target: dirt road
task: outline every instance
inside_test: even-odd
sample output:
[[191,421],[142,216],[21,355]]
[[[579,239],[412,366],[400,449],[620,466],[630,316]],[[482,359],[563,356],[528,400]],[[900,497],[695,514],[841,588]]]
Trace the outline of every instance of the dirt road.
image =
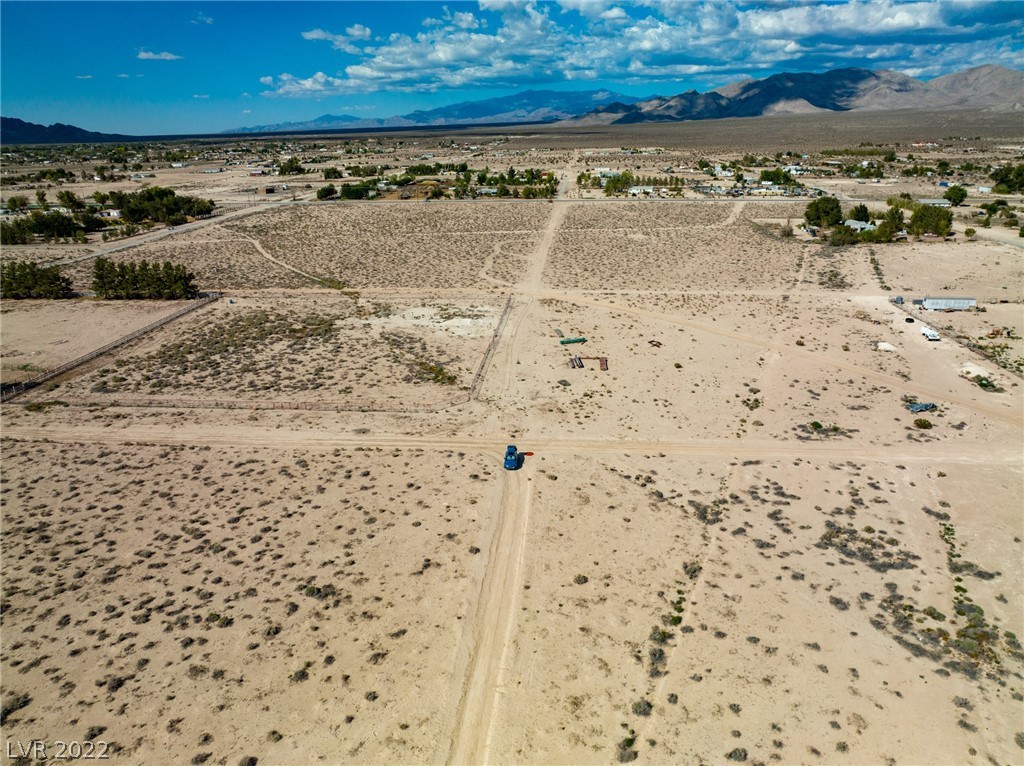
[[[457,449],[485,454],[500,462],[507,439],[505,433],[452,437],[446,434],[419,436],[374,433],[363,435],[329,433],[301,430],[268,429],[255,425],[219,426],[215,429],[195,425],[169,426],[133,424],[121,430],[103,426],[62,425],[33,427],[11,426],[4,429],[4,440],[43,441],[66,443],[187,445],[330,451],[339,448]],[[652,440],[551,438],[538,436],[518,446],[541,454],[574,455],[662,454],[675,456],[778,459],[801,457],[805,459],[920,462],[978,465],[1013,465],[1021,462],[1019,445],[1009,444],[995,446],[987,444],[966,447],[960,444],[901,443],[890,446],[842,443],[826,439],[789,442],[744,440],[740,442],[692,439]]]
[[517,472],[505,472],[502,477],[502,492],[497,528],[492,538],[484,577],[478,600],[476,613],[469,630],[472,642],[467,676],[461,690],[461,699],[447,759],[450,764],[485,764],[488,760],[495,706],[501,693],[503,672],[506,668],[505,660],[514,631],[518,599],[523,583],[523,557],[529,524],[531,497],[529,482],[532,471],[525,468]]

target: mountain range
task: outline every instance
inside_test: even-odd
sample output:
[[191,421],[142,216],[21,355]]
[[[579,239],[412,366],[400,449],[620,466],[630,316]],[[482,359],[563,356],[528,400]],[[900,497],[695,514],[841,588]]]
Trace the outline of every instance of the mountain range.
[[0,141],[3,145],[65,143],[87,143],[134,140],[133,136],[95,132],[82,129],[73,125],[58,123],[48,126],[27,122],[18,118],[0,117]]
[[833,111],[905,109],[979,108],[1024,110],[1024,73],[992,64],[947,75],[925,82],[894,71],[873,71],[855,68],[834,70],[823,73],[782,73],[763,79],[738,82],[702,94],[694,90],[670,97],[658,97],[626,103],[609,104],[582,115],[562,121],[563,125],[598,125],[695,120]]
[[282,123],[230,129],[223,133],[254,133],[376,128],[532,122],[551,122],[573,117],[612,104],[631,104],[641,99],[605,90],[575,91],[528,90],[509,96],[462,102],[430,110],[418,110],[408,114],[379,119],[327,114],[308,121]]
[[[873,71],[854,67],[818,73],[785,73],[733,83],[704,93],[693,90],[667,97],[638,98],[606,90],[576,91],[529,90],[508,96],[459,103],[382,119],[327,114],[311,120],[231,129],[216,135],[315,132],[413,127],[549,122],[562,126],[616,125],[851,110],[931,110],[965,108],[1002,111],[1024,111],[1024,72],[988,64],[924,81],[890,70]],[[7,145],[23,143],[74,143],[139,140],[145,137],[97,133],[59,123],[47,127],[12,118],[0,117],[0,143]]]

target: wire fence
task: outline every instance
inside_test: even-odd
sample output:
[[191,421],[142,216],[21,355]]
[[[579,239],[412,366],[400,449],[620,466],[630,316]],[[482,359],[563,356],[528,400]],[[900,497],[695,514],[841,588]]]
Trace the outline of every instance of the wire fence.
[[248,399],[210,400],[133,397],[119,397],[108,399],[61,399],[62,404],[78,407],[113,407],[183,409],[270,410],[348,412],[391,412],[402,413],[435,412],[470,401],[467,393],[457,397],[429,404],[417,405],[370,401],[328,402],[310,402]]
[[38,386],[60,375],[70,371],[94,359],[155,330],[189,313],[218,300],[221,296],[220,293],[211,293],[173,313],[151,323],[135,331],[73,360],[25,381],[14,384],[0,392],[0,402],[7,402],[29,390]]
[[510,311],[514,295],[510,293],[507,299],[489,343],[485,350],[484,355],[473,379],[467,401],[477,398],[487,369],[499,342]]

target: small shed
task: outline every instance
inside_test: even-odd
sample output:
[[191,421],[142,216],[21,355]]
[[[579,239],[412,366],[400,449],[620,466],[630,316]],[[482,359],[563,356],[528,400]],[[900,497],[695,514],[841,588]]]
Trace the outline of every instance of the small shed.
[[922,306],[927,310],[950,310],[959,311],[972,309],[976,307],[977,301],[973,298],[939,298],[925,297]]

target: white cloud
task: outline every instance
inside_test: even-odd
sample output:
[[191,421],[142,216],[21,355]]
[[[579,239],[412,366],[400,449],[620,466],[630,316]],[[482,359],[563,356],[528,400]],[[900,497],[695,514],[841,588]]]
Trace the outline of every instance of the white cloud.
[[454,12],[450,17],[452,25],[465,30],[476,29],[480,27],[480,23],[472,12]]
[[901,3],[893,0],[869,0],[865,2],[855,0],[841,5],[808,5],[775,9],[755,9],[741,13],[741,28],[755,36],[768,37],[780,35],[796,37],[808,37],[822,34],[860,36],[868,33],[876,35],[923,30],[943,29],[945,23],[940,4],[934,1]]
[[75,75],[75,79],[84,80],[88,80],[93,79],[93,75],[89,74],[85,75]]
[[201,24],[210,25],[214,24],[214,19],[208,16],[200,10],[191,21],[191,23],[197,25]]
[[764,76],[780,71],[812,71],[849,66],[945,72],[974,62],[1018,66],[1024,54],[1014,42],[1020,26],[997,0],[709,0],[705,2],[667,0],[478,0],[478,10],[461,5],[444,6],[438,18],[423,18],[416,34],[373,32],[361,24],[351,24],[342,35],[319,28],[302,33],[305,40],[330,42],[332,47],[357,58],[340,69],[322,64],[312,76],[286,74],[261,78],[265,96],[322,97],[379,91],[428,92],[449,88],[522,88],[559,82],[603,79],[645,84],[647,92],[659,82],[726,83],[731,77]]
[[[358,55],[362,53],[361,49],[352,43],[353,36],[335,34],[323,29],[318,28],[305,32],[301,33],[303,38],[307,40],[320,41],[327,41],[331,42],[333,48],[353,55]],[[355,26],[348,29],[355,29],[359,35],[359,39],[364,39],[370,35],[370,30],[362,25]]]
[[119,78],[126,79],[130,77],[131,76],[125,73],[121,73],[116,76]]
[[143,60],[158,60],[167,61],[180,60],[184,57],[168,52],[163,52],[155,53],[142,49],[137,52],[137,58]]
[[242,114],[251,114],[251,111],[253,110],[246,109],[241,111]]
[[193,94],[192,97],[194,99],[208,99],[211,97],[207,94]]

